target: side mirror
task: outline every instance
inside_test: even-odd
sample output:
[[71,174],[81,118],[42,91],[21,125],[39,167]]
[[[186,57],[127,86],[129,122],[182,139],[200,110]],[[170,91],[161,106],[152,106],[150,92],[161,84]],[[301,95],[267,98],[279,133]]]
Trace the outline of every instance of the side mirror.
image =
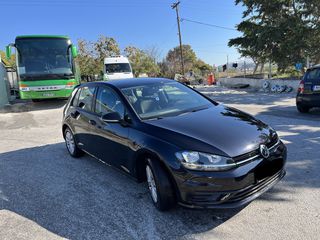
[[71,45],[71,49],[72,55],[74,58],[78,56],[78,54],[77,47],[73,45]]
[[80,102],[78,106],[80,108],[84,108],[85,104],[84,102]]
[[9,45],[7,46],[6,47],[6,58],[9,59],[11,58],[11,46]]
[[102,116],[101,119],[103,121],[109,123],[118,123],[122,121],[122,119],[119,113],[117,112],[111,112],[109,113],[108,113]]

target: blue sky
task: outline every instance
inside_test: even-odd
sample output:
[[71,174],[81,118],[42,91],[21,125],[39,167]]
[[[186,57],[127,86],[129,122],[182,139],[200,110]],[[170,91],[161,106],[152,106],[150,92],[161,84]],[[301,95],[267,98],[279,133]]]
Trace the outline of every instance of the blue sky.
[[[31,34],[61,34],[70,36],[74,43],[79,38],[95,41],[100,34],[116,38],[122,50],[126,45],[134,45],[143,49],[154,47],[158,48],[163,57],[170,48],[178,45],[177,27],[175,11],[170,6],[175,0],[52,0],[0,0],[1,13],[2,23],[0,30],[0,48],[3,49],[8,43],[13,42],[16,35]],[[229,62],[235,61],[240,57],[235,49],[228,48],[227,43],[229,39],[241,35],[236,31],[215,28],[184,21],[181,25],[183,43],[192,45],[198,57],[211,64],[221,65],[226,62],[227,55],[229,55]],[[234,0],[181,0],[180,9],[180,17],[188,19],[233,28],[241,21],[243,7],[234,5]]]

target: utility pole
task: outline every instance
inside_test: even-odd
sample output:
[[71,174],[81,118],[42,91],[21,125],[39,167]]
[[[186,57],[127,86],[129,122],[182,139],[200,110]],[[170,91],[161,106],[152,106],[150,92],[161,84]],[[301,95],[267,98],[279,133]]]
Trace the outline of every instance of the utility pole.
[[307,68],[310,68],[310,58],[311,57],[307,56]]
[[179,38],[180,50],[180,54],[181,68],[181,72],[183,76],[185,74],[184,67],[183,53],[182,42],[181,33],[180,24],[179,7],[180,1],[177,2],[171,5],[171,7],[176,10],[177,19],[178,29]]
[[272,77],[272,63],[270,58],[269,63],[269,70],[268,79],[271,79]]

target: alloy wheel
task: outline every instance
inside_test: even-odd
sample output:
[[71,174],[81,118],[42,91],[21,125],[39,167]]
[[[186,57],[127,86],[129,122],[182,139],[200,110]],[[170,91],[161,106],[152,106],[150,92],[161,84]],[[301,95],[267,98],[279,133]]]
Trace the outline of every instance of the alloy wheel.
[[66,131],[65,139],[66,143],[68,149],[71,154],[74,154],[75,148],[75,144],[73,136],[71,132],[70,131]]
[[158,199],[157,189],[156,184],[155,182],[153,173],[149,165],[146,166],[146,171],[148,186],[151,196],[154,202],[157,203]]

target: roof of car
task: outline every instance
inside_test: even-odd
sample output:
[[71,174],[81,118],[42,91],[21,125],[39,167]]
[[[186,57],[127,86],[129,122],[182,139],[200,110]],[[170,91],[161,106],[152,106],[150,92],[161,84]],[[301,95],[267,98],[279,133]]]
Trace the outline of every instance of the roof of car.
[[318,65],[315,65],[309,68],[309,69],[320,68],[320,64],[316,64]]
[[174,80],[162,78],[129,78],[127,79],[122,79],[106,81],[96,82],[97,83],[102,83],[112,85],[118,88],[127,88],[144,85],[152,84],[162,82],[177,82]]

